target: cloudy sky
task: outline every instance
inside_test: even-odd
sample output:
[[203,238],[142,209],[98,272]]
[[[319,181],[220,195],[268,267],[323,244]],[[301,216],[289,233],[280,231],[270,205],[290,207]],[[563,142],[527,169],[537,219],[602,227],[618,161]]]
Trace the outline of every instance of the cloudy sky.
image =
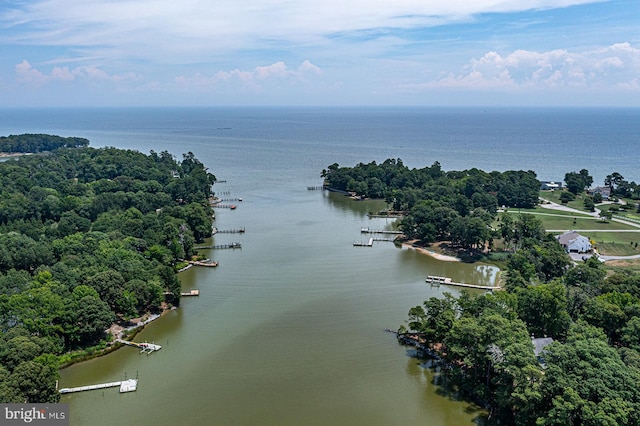
[[3,0],[0,4],[0,106],[245,105],[589,105],[640,106],[640,0],[162,0]]

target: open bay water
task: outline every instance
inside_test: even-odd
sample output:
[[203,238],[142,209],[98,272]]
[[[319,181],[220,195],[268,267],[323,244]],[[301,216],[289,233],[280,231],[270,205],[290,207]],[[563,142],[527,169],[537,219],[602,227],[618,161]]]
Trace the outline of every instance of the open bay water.
[[48,133],[89,138],[93,147],[112,146],[146,152],[167,150],[181,160],[181,154],[191,150],[222,182],[213,187],[224,198],[243,197],[236,210],[215,210],[218,229],[246,228],[246,235],[218,234],[212,239],[216,243],[242,242],[242,249],[210,251],[210,256],[221,263],[217,268],[193,268],[179,275],[185,290],[200,288],[199,298],[183,298],[181,307],[147,326],[134,340],[155,342],[164,348],[148,356],[129,347],[61,371],[61,388],[139,377],[138,391],[124,395],[113,388],[65,396],[73,425],[155,424],[218,425],[385,425],[415,423],[434,425],[472,424],[482,412],[477,408],[442,394],[433,383],[434,376],[383,330],[404,324],[408,310],[429,297],[458,290],[425,285],[425,275],[447,275],[459,281],[489,284],[495,279],[496,269],[489,266],[436,261],[428,256],[381,241],[370,248],[352,246],[353,241],[368,238],[359,233],[362,226],[378,229],[392,225],[389,219],[368,219],[367,212],[384,207],[383,201],[355,202],[339,195],[305,189],[309,185],[321,185],[320,171],[335,162],[345,166],[400,157],[408,167],[425,167],[438,160],[444,169],[535,170],[541,180],[562,180],[566,172],[588,168],[598,185],[608,173],[619,171],[626,179],[639,181],[640,109],[524,109],[248,108],[156,109],[0,110],[0,134]]

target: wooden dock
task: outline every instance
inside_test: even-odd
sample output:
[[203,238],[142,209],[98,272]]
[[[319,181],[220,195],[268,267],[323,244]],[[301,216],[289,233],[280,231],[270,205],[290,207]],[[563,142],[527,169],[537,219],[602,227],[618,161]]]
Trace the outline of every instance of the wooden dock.
[[237,242],[229,244],[213,245],[204,246],[194,247],[195,250],[206,249],[240,249],[242,245],[238,242]]
[[353,246],[364,247],[372,247],[374,242],[393,242],[396,240],[393,238],[392,238],[370,237],[369,240],[365,242],[361,241],[355,241],[353,242]]
[[212,234],[213,235],[220,233],[221,234],[228,234],[245,233],[245,227],[242,227],[237,229],[221,230],[216,227],[213,227]]
[[326,188],[323,186],[307,186],[307,190],[323,190]]
[[495,290],[499,290],[502,288],[499,286],[489,286],[473,284],[461,283],[455,282],[450,278],[446,277],[434,276],[427,276],[425,281],[431,285],[438,286],[442,284],[447,285],[466,288],[470,288],[491,291]]
[[181,296],[184,297],[190,297],[199,296],[199,289],[194,289],[188,292],[181,292]]
[[207,259],[208,260],[200,261],[192,261],[186,260],[185,262],[195,266],[214,267],[218,267],[218,262]]
[[361,233],[365,234],[388,234],[399,235],[403,233],[401,231],[385,230],[371,230],[367,227],[363,227],[362,229],[361,227]]
[[138,379],[129,379],[129,380],[91,385],[69,388],[63,388],[58,391],[62,394],[73,393],[92,390],[102,389],[114,387],[120,387],[120,393],[136,391]]
[[142,343],[132,342],[134,341],[128,341],[121,339],[117,339],[116,341],[123,344],[130,346],[136,347],[141,349],[140,353],[145,353],[149,354],[159,350],[163,347],[154,343],[150,343],[146,342]]
[[354,241],[353,246],[366,247],[372,247],[374,239],[372,238],[371,238],[366,242],[358,241]]
[[233,210],[237,208],[237,205],[233,204],[223,204],[217,203],[212,205],[213,208],[224,208]]

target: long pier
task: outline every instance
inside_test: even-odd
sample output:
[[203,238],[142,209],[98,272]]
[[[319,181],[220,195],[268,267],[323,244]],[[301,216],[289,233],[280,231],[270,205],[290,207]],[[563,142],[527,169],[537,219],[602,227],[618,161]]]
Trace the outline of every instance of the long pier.
[[398,235],[402,234],[402,231],[384,230],[371,230],[367,227],[363,227],[362,229],[361,227],[361,233],[366,234],[389,234]]
[[202,249],[241,249],[241,245],[238,241],[234,243],[228,244],[215,245],[211,245],[195,247],[193,248],[197,250]]
[[450,278],[446,277],[434,276],[427,276],[425,281],[430,284],[438,286],[442,284],[447,285],[466,288],[470,288],[491,291],[495,290],[499,290],[502,288],[499,286],[489,286],[473,284],[461,283],[455,282]]
[[370,237],[368,241],[364,242],[365,241],[355,241],[353,242],[353,246],[366,247],[372,247],[374,242],[394,242],[395,238],[374,237]]
[[58,391],[62,394],[73,393],[92,390],[102,389],[114,387],[120,387],[120,393],[136,391],[137,387],[138,379],[130,379],[128,380],[91,385],[69,388],[63,388]]
[[324,190],[325,188],[325,186],[307,186],[307,190]]
[[237,208],[237,205],[233,204],[213,204],[212,207],[215,208],[224,208],[233,210]]
[[238,229],[221,230],[216,227],[213,227],[212,234],[213,235],[218,234],[216,233],[225,234],[229,234],[244,233],[246,232],[245,227],[237,228]]

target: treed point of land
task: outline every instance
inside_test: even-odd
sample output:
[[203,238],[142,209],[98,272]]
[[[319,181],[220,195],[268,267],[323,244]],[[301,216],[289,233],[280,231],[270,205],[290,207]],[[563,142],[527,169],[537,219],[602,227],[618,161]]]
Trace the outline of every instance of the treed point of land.
[[[612,255],[634,256],[638,253],[639,185],[625,180],[618,172],[607,176],[603,185],[595,187],[587,169],[566,172],[564,188],[556,184],[553,191],[543,191],[534,171],[485,172],[480,170],[444,171],[437,162],[421,169],[409,169],[398,159],[389,159],[380,164],[373,162],[344,168],[335,163],[322,172],[327,187],[348,192],[355,198],[384,198],[393,214],[402,214],[396,225],[406,238],[424,246],[442,247],[467,261],[484,260],[502,265],[504,290],[486,294],[463,293],[458,297],[431,298],[409,310],[407,322],[397,330],[398,340],[415,348],[411,353],[439,370],[438,381],[442,391],[484,406],[489,414],[484,420],[490,424],[527,425],[640,425],[640,274],[634,258],[612,264],[600,260]],[[568,230],[583,230],[592,248],[571,257],[555,237]]]
[[167,152],[145,154],[110,147],[98,149],[89,148],[87,139],[39,135],[19,135],[0,139],[0,148],[12,152],[31,152],[44,154],[16,157],[0,162],[0,356],[0,402],[55,402],[60,399],[56,384],[59,366],[101,353],[113,339],[104,332],[114,324],[129,325],[131,319],[159,312],[179,304],[181,287],[176,271],[196,254],[193,245],[212,234],[212,214],[209,199],[215,178],[192,153],[186,153],[180,162]]

